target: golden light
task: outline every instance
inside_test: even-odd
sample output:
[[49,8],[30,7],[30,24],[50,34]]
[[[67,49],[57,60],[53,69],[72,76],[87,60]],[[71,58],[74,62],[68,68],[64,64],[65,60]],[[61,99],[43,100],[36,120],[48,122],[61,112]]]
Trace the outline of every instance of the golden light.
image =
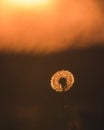
[[25,5],[23,6],[27,5],[25,6],[34,5],[43,5],[49,3],[49,0],[11,0],[10,2],[17,5]]
[[74,76],[71,72],[64,70],[62,70],[57,72],[52,76],[51,81],[51,85],[52,89],[58,92],[66,92],[67,91],[73,86],[74,82]]
[[24,8],[33,8],[31,7],[35,8],[38,7],[39,8],[48,7],[52,5],[54,0],[5,0],[2,2],[6,4],[4,5],[10,6],[16,8],[17,7],[22,8],[26,7]]

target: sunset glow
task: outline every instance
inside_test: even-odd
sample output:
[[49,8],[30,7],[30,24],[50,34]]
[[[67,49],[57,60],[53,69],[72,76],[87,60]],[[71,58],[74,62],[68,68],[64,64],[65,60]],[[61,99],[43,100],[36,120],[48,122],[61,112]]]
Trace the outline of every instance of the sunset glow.
[[38,0],[0,0],[0,51],[7,51],[19,53],[21,52],[30,53],[42,53],[46,54],[50,53],[54,53],[67,50],[67,49],[78,48],[82,48],[102,45],[104,46],[104,12],[102,6],[103,2],[101,6],[98,0],[98,3],[93,0]]
[[43,7],[51,6],[53,2],[53,0],[5,0],[3,2],[8,6],[17,7],[21,8],[20,7],[24,8],[23,7],[29,8],[30,7],[35,7],[33,8],[38,7],[44,8]]

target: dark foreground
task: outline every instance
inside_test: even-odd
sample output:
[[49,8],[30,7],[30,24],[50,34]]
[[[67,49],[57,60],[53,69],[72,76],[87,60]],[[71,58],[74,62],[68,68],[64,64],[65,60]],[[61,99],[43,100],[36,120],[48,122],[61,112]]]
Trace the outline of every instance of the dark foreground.
[[[104,48],[91,48],[84,50],[79,50],[69,51],[51,55],[43,56],[28,54],[7,54],[1,53],[0,56],[0,116],[0,130],[104,130],[104,125],[103,121],[104,115]],[[57,93],[52,90],[50,86],[50,81],[51,77],[55,72],[59,70],[64,70],[62,69],[71,71],[75,77],[75,83],[73,87],[70,91],[63,94]]]

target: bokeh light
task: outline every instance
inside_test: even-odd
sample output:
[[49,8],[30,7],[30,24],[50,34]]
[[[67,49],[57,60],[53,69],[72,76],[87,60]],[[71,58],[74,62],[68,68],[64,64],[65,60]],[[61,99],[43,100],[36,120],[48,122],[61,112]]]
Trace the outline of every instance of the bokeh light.
[[74,77],[72,73],[68,71],[64,70],[62,70],[57,72],[52,76],[51,81],[51,85],[54,90],[58,92],[63,92],[67,91],[73,86],[74,82]]

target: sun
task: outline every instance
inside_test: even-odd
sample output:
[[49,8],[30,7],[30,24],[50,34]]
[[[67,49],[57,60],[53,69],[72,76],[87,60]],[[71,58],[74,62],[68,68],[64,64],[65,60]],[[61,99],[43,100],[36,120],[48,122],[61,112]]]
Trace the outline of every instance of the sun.
[[19,5],[28,5],[26,6],[31,5],[41,5],[48,4],[50,0],[9,0],[13,3]]
[[24,7],[29,8],[36,7],[34,8],[39,7],[39,8],[42,7],[40,8],[47,7],[48,7],[52,5],[53,4],[53,0],[3,0],[4,3],[9,6],[15,7],[19,7],[20,9],[20,7],[24,8]]

